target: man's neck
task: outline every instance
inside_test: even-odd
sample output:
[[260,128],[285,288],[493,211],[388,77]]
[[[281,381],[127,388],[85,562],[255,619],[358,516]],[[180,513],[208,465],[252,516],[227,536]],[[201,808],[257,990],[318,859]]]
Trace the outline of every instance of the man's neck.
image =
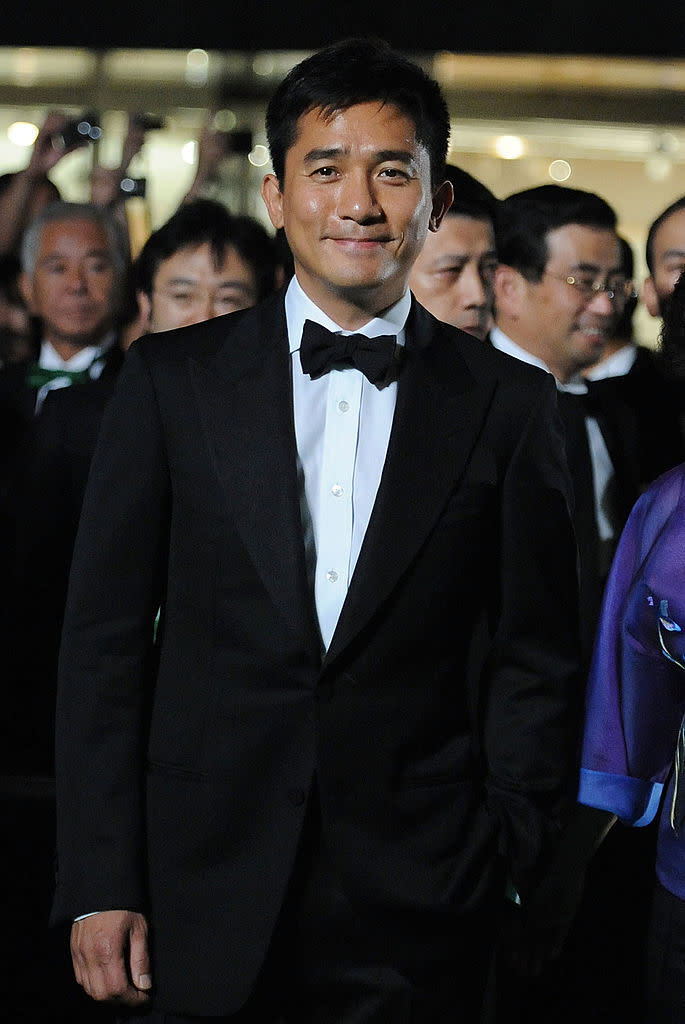
[[107,328],[97,333],[97,336],[81,338],[77,340],[73,339],[67,339],[63,337],[47,336],[43,339],[48,342],[62,361],[67,362],[79,353],[88,348],[101,346],[105,341],[111,329]]
[[296,271],[297,281],[305,295],[336,324],[343,330],[352,332],[360,330],[376,317],[381,317],[405,295],[406,288],[391,297],[385,294],[380,293],[378,289],[341,293],[327,290],[310,288],[308,280],[303,281]]
[[532,341],[528,338],[523,336],[516,323],[503,319],[497,319],[497,326],[512,342],[533,356],[543,364],[560,384],[567,384],[574,379],[579,371],[561,364],[537,339]]

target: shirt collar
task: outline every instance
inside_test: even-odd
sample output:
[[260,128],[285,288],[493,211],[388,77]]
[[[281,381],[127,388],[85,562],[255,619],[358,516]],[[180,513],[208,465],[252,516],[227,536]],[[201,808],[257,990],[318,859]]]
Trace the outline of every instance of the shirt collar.
[[[494,347],[503,352],[531,365],[538,367],[551,374],[552,372],[543,361],[516,343],[498,327],[494,326],[490,333],[490,340]],[[588,390],[587,385],[581,373],[579,372],[566,382],[562,383],[555,378],[556,386],[559,391],[575,394],[586,394]]]
[[357,332],[352,332],[344,329],[337,324],[306,295],[295,276],[293,276],[288,287],[285,298],[285,306],[290,352],[292,353],[299,350],[305,320],[311,320],[325,327],[332,332],[345,334],[360,333],[372,338],[384,335],[396,335],[398,344],[403,345],[405,340],[404,330],[411,306],[411,295],[408,288],[401,298],[380,316],[374,317]]
[[601,380],[610,377],[626,375],[634,364],[637,357],[637,346],[631,342],[626,344],[604,360],[592,367],[586,372],[586,379],[593,381]]
[[110,331],[105,336],[102,342],[98,345],[85,346],[67,360],[63,360],[58,354],[49,340],[43,340],[38,361],[40,368],[50,370],[68,370],[74,372],[86,370],[99,358],[113,346],[116,340],[116,335],[114,331]]

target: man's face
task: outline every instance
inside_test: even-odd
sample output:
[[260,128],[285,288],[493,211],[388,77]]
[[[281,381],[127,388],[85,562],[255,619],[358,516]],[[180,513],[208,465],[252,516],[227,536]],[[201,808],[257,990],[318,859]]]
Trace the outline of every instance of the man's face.
[[223,314],[250,307],[258,301],[258,290],[255,272],[232,245],[228,245],[219,264],[216,263],[209,244],[205,243],[198,246],[183,248],[161,263],[154,277],[152,294],[138,293],[139,306],[147,329],[154,333],[201,322]]
[[516,313],[520,336],[549,367],[560,382],[565,382],[582,369],[594,363],[601,357],[614,320],[613,304],[604,290],[586,295],[567,281],[570,276],[580,282],[622,285],[619,244],[615,231],[570,224],[549,232],[546,239],[549,256],[543,277],[538,283],[521,280]]
[[411,272],[410,285],[417,299],[438,319],[466,331],[483,340],[489,329],[493,303],[494,275],[497,265],[497,260],[492,224],[487,220],[475,219],[462,215],[448,214],[443,220],[439,230],[429,234]]
[[436,230],[453,193],[449,184],[440,187],[432,197],[429,154],[417,140],[413,121],[394,106],[372,102],[337,111],[327,118],[319,108],[300,117],[296,141],[286,154],[284,180],[281,184],[272,174],[265,179],[262,193],[274,227],[283,227],[292,252],[298,281],[307,295],[343,327],[354,329],[399,299],[406,288],[411,267],[422,247],[429,227]]
[[22,274],[21,288],[31,313],[42,319],[44,337],[53,343],[77,350],[100,341],[112,324],[114,309],[116,277],[106,233],[101,225],[86,219],[74,219],[47,223],[43,229],[33,275]]
[[654,236],[652,248],[653,273],[646,279],[643,291],[643,300],[652,316],[663,316],[664,304],[670,296],[681,273],[685,268],[685,207],[677,210],[663,222]]

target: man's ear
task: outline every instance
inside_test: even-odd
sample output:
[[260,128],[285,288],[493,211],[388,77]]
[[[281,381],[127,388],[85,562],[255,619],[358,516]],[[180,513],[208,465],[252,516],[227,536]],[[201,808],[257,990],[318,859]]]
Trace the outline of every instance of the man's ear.
[[264,179],[261,192],[263,200],[266,206],[268,214],[272,224],[276,230],[284,226],[283,219],[283,197],[278,179],[274,174],[268,174]]
[[494,280],[495,304],[497,312],[510,317],[516,317],[519,313],[521,302],[525,299],[526,283],[521,274],[511,266],[504,264],[499,264],[495,272]]
[[137,290],[136,296],[141,325],[145,330],[149,330],[151,326],[152,316],[152,304],[150,296],[142,290]]
[[434,232],[437,231],[443,218],[452,204],[454,197],[453,187],[451,181],[444,181],[436,190],[433,194],[432,201],[432,210],[428,229]]
[[660,317],[660,301],[651,275],[645,279],[642,294],[642,300],[652,317]]
[[22,271],[17,282],[20,293],[29,311],[33,315],[37,315],[35,310],[34,299],[33,278],[24,271]]

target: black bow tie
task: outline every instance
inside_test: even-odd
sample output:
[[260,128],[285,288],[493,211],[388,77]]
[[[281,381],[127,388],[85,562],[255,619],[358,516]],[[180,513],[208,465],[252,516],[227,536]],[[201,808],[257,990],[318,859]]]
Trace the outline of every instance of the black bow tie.
[[351,364],[357,368],[374,384],[379,384],[388,378],[395,357],[396,343],[396,336],[382,336],[370,338],[362,334],[344,335],[333,333],[326,328],[313,321],[307,320],[304,325],[300,349],[300,358],[303,371],[313,378],[323,375],[335,364]]

